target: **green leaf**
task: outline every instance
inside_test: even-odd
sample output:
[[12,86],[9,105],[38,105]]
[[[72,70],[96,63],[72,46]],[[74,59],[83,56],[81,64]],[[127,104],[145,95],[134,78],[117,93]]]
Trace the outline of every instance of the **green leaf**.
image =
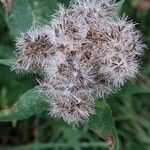
[[[1,47],[0,45],[0,59],[6,59],[14,57],[14,53],[15,54],[13,50],[14,48],[10,46],[6,46],[2,45]],[[6,36],[6,38],[7,38],[7,37]]]
[[90,117],[89,126],[92,131],[100,137],[104,139],[108,145],[109,149],[110,150],[119,150],[119,143],[116,130],[115,127],[115,125],[112,114],[110,107],[105,101],[106,100],[101,100],[97,101],[95,109],[96,111],[96,113]]
[[4,0],[0,0],[0,2],[4,3],[6,1]]
[[115,10],[118,15],[120,14],[122,7],[122,6],[125,1],[126,0],[121,0],[115,4]]
[[10,108],[6,109],[0,111],[0,121],[8,122],[9,121],[18,120],[22,120],[30,117],[34,115],[39,114],[46,110],[47,108],[46,102],[45,101],[46,97],[43,95],[38,93],[36,89],[31,89],[21,96],[19,100],[12,106]]
[[28,0],[13,0],[12,6],[12,10],[11,14],[7,19],[7,23],[9,27],[11,35],[14,36],[16,36],[19,32],[20,31],[24,31],[30,27],[32,23],[32,15],[30,6],[28,2],[26,1]]
[[10,17],[6,16],[7,23],[9,27],[11,35],[14,37],[18,35],[19,32],[24,32],[28,29],[33,25],[41,24],[42,23],[46,21],[44,20],[49,20],[50,17],[48,16],[53,12],[57,5],[56,0],[43,0],[45,1],[37,0],[13,0],[12,7],[12,11]]
[[12,65],[14,61],[14,59],[0,59],[0,64],[8,66],[12,66]]
[[140,85],[134,84],[129,84],[125,86],[124,86],[120,92],[117,94],[121,95],[125,96],[123,95],[127,95],[132,94],[130,95],[139,94],[149,94],[150,92],[150,90],[149,85],[139,84]]
[[57,0],[41,0],[43,1],[39,0],[28,0],[29,5],[30,4],[32,15],[32,23],[33,25],[38,24],[45,23],[49,22],[51,16],[54,12],[54,11],[57,7]]

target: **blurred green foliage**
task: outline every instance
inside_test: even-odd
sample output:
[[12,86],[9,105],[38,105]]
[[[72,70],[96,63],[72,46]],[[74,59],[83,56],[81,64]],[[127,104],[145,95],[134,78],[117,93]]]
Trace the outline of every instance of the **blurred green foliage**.
[[[125,13],[126,14],[137,23],[137,28],[142,31],[144,41],[147,45],[147,48],[141,61],[142,63],[141,74],[134,83],[128,84],[118,93],[107,98],[113,112],[121,146],[121,150],[150,150],[150,74],[150,58],[149,54],[150,46],[150,10],[139,10],[138,7],[139,0],[125,0],[121,13]],[[49,118],[46,113],[42,113],[42,114],[23,121],[16,121],[5,123],[0,122],[0,150],[39,150],[43,149],[45,150],[49,149],[56,150],[93,150],[106,149],[106,145],[96,136],[90,131],[88,127],[82,128],[72,127],[68,126],[60,121],[57,121]],[[18,6],[22,13],[18,13],[18,10],[12,9],[13,12],[17,17],[18,22],[15,22],[16,18],[12,15],[10,17],[8,22],[8,16],[5,15],[5,11],[1,2],[0,5],[0,59],[10,58],[13,56],[14,44],[14,38],[17,34],[16,30],[25,30],[33,24],[45,23],[50,19],[49,15],[53,13],[55,7],[57,10],[57,2],[63,2],[67,7],[69,0],[46,0],[42,1],[38,0],[14,0],[13,3]],[[20,76],[10,71],[9,67],[0,65],[0,109],[9,107],[16,102],[23,93],[32,88],[37,84],[32,75],[24,75]],[[44,9],[39,9],[41,7]]]

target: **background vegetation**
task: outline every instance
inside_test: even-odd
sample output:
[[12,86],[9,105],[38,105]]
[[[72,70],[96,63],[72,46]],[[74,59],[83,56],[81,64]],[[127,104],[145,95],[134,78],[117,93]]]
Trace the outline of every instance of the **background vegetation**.
[[[147,48],[141,62],[142,62],[141,75],[137,80],[132,83],[128,84],[118,93],[108,98],[107,100],[111,107],[115,121],[118,134],[121,145],[121,150],[150,150],[150,58],[149,54],[150,46],[150,11],[148,7],[150,2],[148,0],[147,2],[138,0],[126,0],[124,4],[121,13],[129,14],[129,18],[138,23],[137,27],[142,32],[144,41],[147,45]],[[45,150],[49,149],[56,150],[80,150],[84,149],[89,150],[93,150],[106,149],[106,146],[101,139],[90,131],[88,127],[80,128],[69,126],[59,120],[59,122],[48,117],[46,113],[41,114],[22,121],[0,122],[0,150],[39,150],[43,149]],[[29,28],[32,24],[47,23],[50,18],[50,14],[52,14],[57,7],[58,0],[13,0],[12,11],[10,16],[6,15],[4,7],[0,1],[0,59],[10,58],[13,56],[14,44],[14,38],[17,34],[16,30],[24,30]],[[20,77],[20,76],[10,71],[9,67],[0,64],[0,109],[7,108],[16,102],[22,94],[33,87],[37,84],[32,75],[28,76],[24,75]],[[59,0],[59,2],[63,2],[67,7],[69,0]]]

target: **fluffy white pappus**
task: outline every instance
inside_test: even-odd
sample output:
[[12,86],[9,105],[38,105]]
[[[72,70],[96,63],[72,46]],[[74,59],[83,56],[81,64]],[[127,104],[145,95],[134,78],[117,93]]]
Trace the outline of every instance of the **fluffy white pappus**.
[[73,16],[72,17],[76,20],[80,15],[87,19],[87,20],[91,22],[91,21],[100,17],[101,18],[106,17],[106,16],[111,14],[109,13],[114,13],[113,9],[114,3],[112,3],[108,0],[103,1],[101,0],[72,0],[70,4],[69,10],[69,14]]
[[48,58],[55,53],[53,46],[54,46],[56,42],[54,33],[50,26],[47,25],[43,27],[36,26],[32,27],[29,31],[22,33],[21,33],[20,37],[17,38],[16,43],[16,61],[14,65],[12,66],[12,70],[19,71],[33,72],[44,66],[47,62]]
[[68,9],[61,5],[59,7],[52,19],[49,26],[39,27],[35,27],[24,33],[19,37],[16,44],[17,48],[16,63],[12,68],[15,70],[24,70],[30,72],[34,72],[38,69],[42,70],[42,79],[39,83],[38,91],[46,94],[49,105],[49,111],[52,116],[64,119],[66,122],[78,124],[86,122],[90,115],[94,113],[92,106],[97,98],[103,98],[117,91],[129,80],[131,80],[139,74],[139,58],[142,54],[145,47],[141,38],[140,32],[136,29],[135,24],[126,17],[119,18],[118,16],[115,16],[114,7],[114,1],[108,0],[72,0]]
[[58,5],[58,9],[54,15],[53,14],[52,19],[50,23],[50,24],[55,31],[57,36],[63,33],[65,33],[67,27],[69,15],[68,14],[68,10],[62,5]]
[[44,65],[43,69],[46,77],[50,78],[51,77],[56,76],[56,74],[58,70],[58,66],[62,64],[65,60],[65,58],[64,54],[63,54],[60,52],[56,52],[54,56],[49,58],[47,61],[47,64]]
[[101,72],[106,73],[107,73],[110,78],[110,79],[113,84],[113,86],[118,87],[124,85],[125,82],[130,79],[135,78],[138,73],[139,67],[139,62],[138,57],[143,54],[143,50],[145,46],[142,41],[140,36],[139,31],[135,30],[135,25],[132,23],[122,19],[115,22],[112,20],[111,24],[109,21],[110,26],[109,24],[110,29],[106,31],[108,38],[107,36],[108,41],[103,43],[102,46],[102,51],[101,56],[102,54],[101,63],[103,64],[101,68]]
[[71,101],[62,97],[58,99],[50,102],[49,107],[50,105],[49,111],[50,115],[58,119],[59,118],[61,118],[66,122],[70,124],[86,124],[88,120],[89,116],[95,113],[94,109],[92,109],[92,105],[93,105],[91,102],[84,100],[81,99],[77,101]]

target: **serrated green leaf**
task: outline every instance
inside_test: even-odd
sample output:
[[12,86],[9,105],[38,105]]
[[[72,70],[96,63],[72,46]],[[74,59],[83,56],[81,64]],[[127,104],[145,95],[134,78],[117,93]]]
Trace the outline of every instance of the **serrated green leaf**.
[[96,103],[96,108],[95,106],[96,113],[90,117],[89,124],[90,129],[93,131],[99,136],[105,140],[108,145],[109,149],[110,150],[119,150],[119,143],[116,130],[115,127],[115,125],[112,114],[110,107],[105,101],[106,100],[101,100]]
[[1,110],[0,113],[0,121],[8,122],[9,121],[18,120],[22,120],[30,117],[34,115],[42,113],[44,111],[46,111],[47,107],[45,100],[47,98],[43,95],[38,93],[36,89],[31,89],[21,96],[19,100],[11,107],[7,109]]
[[0,59],[0,64],[8,66],[12,66],[12,65],[14,61],[14,59]]
[[122,6],[125,1],[126,0],[121,0],[115,4],[115,10],[118,15],[120,14],[122,7]]

